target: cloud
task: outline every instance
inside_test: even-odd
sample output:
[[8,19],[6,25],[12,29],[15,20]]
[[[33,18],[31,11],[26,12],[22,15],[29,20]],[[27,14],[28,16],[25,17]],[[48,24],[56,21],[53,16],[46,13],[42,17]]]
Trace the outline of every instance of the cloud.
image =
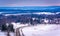
[[43,5],[47,6],[51,6],[50,5],[54,6],[58,5],[56,6],[60,6],[60,0],[0,0],[0,6],[45,6]]

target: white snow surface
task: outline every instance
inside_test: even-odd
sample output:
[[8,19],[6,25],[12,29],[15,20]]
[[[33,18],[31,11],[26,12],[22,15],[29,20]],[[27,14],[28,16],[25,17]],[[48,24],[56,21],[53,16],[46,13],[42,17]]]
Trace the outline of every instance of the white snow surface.
[[23,25],[25,24],[16,23],[12,22],[11,24],[13,24],[13,28],[16,29],[20,27],[27,26],[29,25],[27,24]]
[[[1,32],[0,30],[0,36],[7,36],[7,32]],[[14,33],[12,32],[10,32],[10,36],[14,36]]]
[[60,36],[60,25],[57,25],[53,24],[55,25],[49,24],[51,25],[46,24],[48,25],[38,25],[34,26],[24,27],[22,30],[25,36]]
[[[40,25],[31,26],[25,25],[25,26],[29,26],[27,27],[22,28],[23,34],[26,36],[60,36],[60,25],[52,24],[46,24],[48,25],[42,24],[38,24]],[[17,24],[19,25],[14,25],[14,27],[15,29],[20,27],[24,26],[22,23],[22,25]],[[6,36],[7,32],[0,32],[0,36]],[[12,35],[10,36],[14,36],[14,33],[9,33]],[[21,31],[21,30],[22,29],[18,30]]]

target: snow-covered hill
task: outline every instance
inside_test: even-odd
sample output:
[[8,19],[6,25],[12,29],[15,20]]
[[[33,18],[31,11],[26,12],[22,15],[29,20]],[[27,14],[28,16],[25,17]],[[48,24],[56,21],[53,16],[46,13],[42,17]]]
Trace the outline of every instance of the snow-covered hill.
[[6,16],[13,15],[29,15],[33,14],[38,15],[44,15],[42,14],[49,15],[56,15],[60,14],[60,12],[52,13],[54,12],[34,12],[32,13],[28,12],[30,13],[26,13],[14,12],[16,13],[12,12],[0,12],[0,14],[2,14]]

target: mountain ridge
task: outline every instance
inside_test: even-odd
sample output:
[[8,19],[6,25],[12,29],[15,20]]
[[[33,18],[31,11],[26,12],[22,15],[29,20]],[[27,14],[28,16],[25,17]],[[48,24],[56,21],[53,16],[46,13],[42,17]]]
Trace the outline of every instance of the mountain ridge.
[[7,12],[7,13],[11,12],[16,13],[27,13],[40,12],[52,12],[57,13],[55,12],[60,12],[60,6],[26,6],[22,7],[0,7],[0,12]]

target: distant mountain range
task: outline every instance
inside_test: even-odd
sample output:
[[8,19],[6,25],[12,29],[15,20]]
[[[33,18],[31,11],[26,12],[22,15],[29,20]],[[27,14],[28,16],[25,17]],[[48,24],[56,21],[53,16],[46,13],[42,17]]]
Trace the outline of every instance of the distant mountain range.
[[23,13],[30,13],[43,12],[49,12],[53,13],[60,12],[60,6],[26,6],[24,7],[0,7],[0,15],[2,13],[6,14],[10,14]]

